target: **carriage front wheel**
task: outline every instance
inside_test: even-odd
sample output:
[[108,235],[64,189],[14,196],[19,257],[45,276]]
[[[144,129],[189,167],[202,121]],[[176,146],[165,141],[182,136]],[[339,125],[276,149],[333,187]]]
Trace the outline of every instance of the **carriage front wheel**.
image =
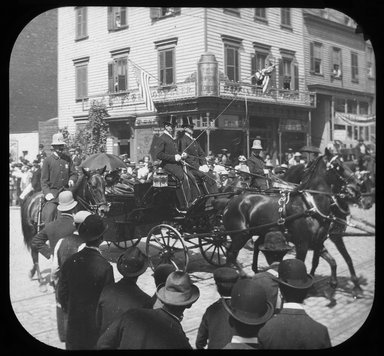
[[218,234],[216,235],[209,235],[199,238],[199,245],[200,251],[205,260],[212,265],[220,267],[226,265],[227,259],[227,251],[231,243],[230,236],[222,234]]
[[146,242],[146,253],[149,259],[150,266],[153,270],[160,264],[166,263],[174,265],[178,270],[186,271],[189,260],[188,250],[180,233],[172,226],[165,224],[160,224],[151,229],[148,234]]

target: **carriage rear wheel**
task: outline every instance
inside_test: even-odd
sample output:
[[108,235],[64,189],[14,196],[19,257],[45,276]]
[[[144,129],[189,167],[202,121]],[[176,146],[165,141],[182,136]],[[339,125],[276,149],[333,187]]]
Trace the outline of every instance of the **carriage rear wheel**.
[[227,251],[231,243],[230,236],[223,234],[218,234],[216,235],[210,235],[200,238],[199,239],[199,247],[202,255],[207,262],[215,266],[220,267],[226,265],[227,259]]
[[186,271],[189,260],[188,250],[180,233],[172,226],[165,224],[160,224],[151,229],[148,234],[146,242],[146,253],[149,258],[150,267],[154,270],[159,264],[167,263],[172,264],[179,270]]

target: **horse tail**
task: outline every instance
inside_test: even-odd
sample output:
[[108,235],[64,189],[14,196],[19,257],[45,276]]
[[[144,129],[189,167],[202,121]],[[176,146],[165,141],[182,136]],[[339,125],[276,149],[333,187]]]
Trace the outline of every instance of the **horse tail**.
[[28,250],[32,249],[31,248],[31,244],[33,236],[37,233],[37,214],[39,207],[41,192],[38,192],[26,197],[22,202],[20,207],[21,217],[22,232],[23,234],[24,242]]

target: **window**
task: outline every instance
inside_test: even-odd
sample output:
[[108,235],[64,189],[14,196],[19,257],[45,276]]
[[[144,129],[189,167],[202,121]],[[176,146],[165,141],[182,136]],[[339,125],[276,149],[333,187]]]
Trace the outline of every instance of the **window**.
[[332,77],[336,79],[341,79],[342,75],[341,55],[341,49],[339,48],[335,48],[335,46],[332,50]]
[[369,106],[368,102],[359,102],[359,113],[362,115],[368,115]]
[[343,112],[344,114],[345,110],[345,99],[339,98],[335,98],[335,102],[334,107],[335,112]]
[[127,26],[127,8],[125,7],[108,7],[108,30],[112,31],[124,28],[128,27]]
[[174,58],[175,54],[175,50],[176,49],[173,48],[169,49],[159,50],[158,54],[159,62],[159,75],[160,85],[171,85],[175,83],[175,70],[174,66],[175,60]]
[[347,113],[353,114],[357,114],[357,101],[355,100],[347,100]]
[[317,42],[314,42],[310,43],[310,61],[311,61],[310,65],[310,69],[311,73],[318,74],[323,74],[322,61],[323,56],[322,53],[322,44]]
[[279,88],[286,90],[299,90],[299,77],[298,64],[294,52],[287,50],[281,50],[282,57],[279,61]]
[[179,7],[151,7],[150,10],[150,16],[152,20],[157,20],[159,19],[173,16],[178,15],[181,13],[181,8]]
[[367,47],[367,63],[366,61],[367,67],[367,72],[368,78],[374,78],[374,56],[372,47]]
[[127,57],[127,56],[114,58],[114,60],[108,63],[108,70],[109,92],[114,93],[122,92],[126,91],[128,87],[127,62]]
[[224,13],[226,13],[240,17],[240,9],[238,8],[224,8]]
[[282,8],[281,11],[281,23],[282,27],[287,27],[291,28],[291,9],[289,8]]
[[267,20],[266,15],[266,8],[255,8],[255,18],[261,20],[259,19],[263,20]]
[[239,81],[239,51],[238,47],[230,46],[232,45],[225,44],[224,51],[225,49],[225,74],[227,75],[228,79],[232,81],[237,82]]
[[76,10],[76,38],[77,40],[87,38],[88,34],[87,33],[87,7],[77,7]]
[[75,96],[76,94],[76,100],[80,100],[84,99],[88,97],[88,62],[81,61],[79,62],[75,62],[75,75],[76,91]]
[[357,53],[351,52],[351,71],[352,81],[354,82],[358,82],[358,57]]

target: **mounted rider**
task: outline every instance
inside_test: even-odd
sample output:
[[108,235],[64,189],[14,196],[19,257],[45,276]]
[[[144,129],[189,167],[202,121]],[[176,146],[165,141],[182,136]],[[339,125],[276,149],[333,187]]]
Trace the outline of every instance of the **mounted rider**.
[[73,187],[77,179],[77,173],[70,157],[64,152],[66,145],[63,135],[60,133],[55,133],[51,144],[53,153],[43,161],[43,164],[41,172],[41,185],[45,200],[45,203],[42,212],[42,221],[46,224],[49,222],[54,220],[56,215],[58,200],[58,196],[61,191],[68,187]]

